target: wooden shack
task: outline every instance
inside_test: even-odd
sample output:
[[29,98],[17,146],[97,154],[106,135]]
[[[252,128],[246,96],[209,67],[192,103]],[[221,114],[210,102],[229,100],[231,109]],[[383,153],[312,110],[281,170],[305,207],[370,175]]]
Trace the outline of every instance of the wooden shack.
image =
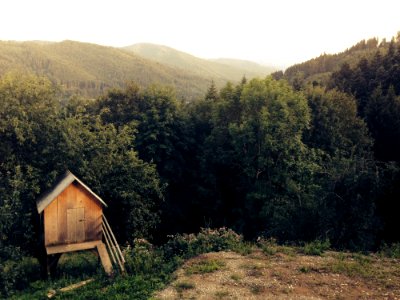
[[[58,179],[50,190],[37,200],[37,209],[39,214],[41,214],[44,225],[44,244],[47,255],[51,255],[74,251],[93,249],[97,249],[102,263],[105,270],[109,275],[112,271],[112,266],[109,254],[108,252],[114,251],[117,246],[120,253],[121,252],[109,226],[103,214],[103,208],[107,206],[105,202],[71,172],[69,170]],[[114,253],[111,253],[114,261]],[[102,242],[106,240],[106,245]]]

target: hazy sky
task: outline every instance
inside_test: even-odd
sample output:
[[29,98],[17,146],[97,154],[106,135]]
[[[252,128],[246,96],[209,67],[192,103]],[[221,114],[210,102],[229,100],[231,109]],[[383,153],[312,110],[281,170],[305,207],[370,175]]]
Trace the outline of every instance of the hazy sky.
[[166,45],[205,58],[225,57],[247,59],[279,65],[286,65],[307,60],[323,53],[335,53],[346,49],[362,39],[373,37],[390,38],[400,32],[400,0],[382,0],[376,1],[364,0],[240,0],[98,0],[0,0],[0,40],[40,40],[59,41],[67,39],[113,46],[124,46],[136,43],[146,42]]

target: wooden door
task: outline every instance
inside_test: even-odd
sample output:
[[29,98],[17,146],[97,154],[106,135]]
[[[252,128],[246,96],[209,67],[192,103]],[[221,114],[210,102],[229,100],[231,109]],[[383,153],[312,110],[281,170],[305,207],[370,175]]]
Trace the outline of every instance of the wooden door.
[[83,206],[78,208],[75,208],[67,209],[67,222],[68,242],[71,243],[76,243],[83,242],[85,239],[85,215]]

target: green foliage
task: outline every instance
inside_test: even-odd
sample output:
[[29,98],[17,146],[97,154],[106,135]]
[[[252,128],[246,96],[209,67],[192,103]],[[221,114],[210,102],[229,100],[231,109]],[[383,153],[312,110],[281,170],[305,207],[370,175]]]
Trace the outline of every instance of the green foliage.
[[39,267],[38,263],[34,258],[23,257],[17,260],[8,260],[0,261],[0,296],[9,296],[15,293],[15,290],[20,290],[28,287],[31,280],[35,280],[39,279],[38,273]]
[[216,271],[219,270],[225,266],[225,262],[214,259],[201,259],[193,263],[185,268],[185,273],[186,275],[199,274],[211,273]]
[[129,246],[124,250],[124,254],[126,258],[126,263],[128,271],[132,274],[143,275],[147,275],[155,273],[159,276],[167,279],[170,275],[182,262],[182,258],[178,256],[173,256],[169,257],[164,254],[164,247],[158,248],[155,247],[144,239],[136,239],[133,246]]
[[311,242],[305,243],[305,245],[301,248],[301,252],[305,254],[306,255],[313,255],[318,256],[322,255],[325,251],[329,250],[330,246],[330,244],[329,240],[323,240],[325,241],[318,240],[316,240]]
[[384,257],[395,258],[399,259],[400,257],[400,243],[394,243],[390,245],[389,245],[385,243],[381,246],[379,253],[380,255]]
[[278,251],[278,247],[279,247],[277,244],[276,239],[272,238],[267,239],[260,237],[257,240],[257,244],[261,249],[264,254],[269,256],[273,255]]
[[376,271],[372,264],[371,265],[370,259],[366,256],[360,254],[356,254],[350,259],[346,259],[346,255],[341,255],[337,258],[331,263],[326,266],[329,271],[337,273],[344,274],[351,277],[355,277],[374,278],[376,275]]
[[[354,65],[361,59],[367,57],[373,57],[374,53],[378,50],[383,52],[388,46],[386,42],[383,42],[379,44],[377,38],[373,38],[368,40],[363,40],[352,47],[338,54],[322,54],[318,57],[305,62],[293,65],[285,70],[283,77],[296,88],[302,88],[303,85],[313,83],[317,85],[325,85],[329,82],[331,74],[337,70],[338,66],[347,65]],[[280,80],[280,74],[274,74]]]
[[179,234],[170,237],[170,239],[163,247],[166,257],[170,258],[175,256],[179,256],[185,258],[189,258],[198,255],[198,254],[217,251],[242,249],[243,238],[232,230],[225,228],[220,228],[218,229],[203,229],[197,234]]
[[63,109],[57,99],[56,89],[50,81],[43,78],[11,72],[0,80],[0,193],[0,248],[13,247],[36,256],[41,242],[41,229],[35,203],[40,194],[52,185],[59,174],[69,169],[77,175],[108,202],[110,209],[110,220],[114,228],[118,229],[120,241],[131,240],[135,237],[149,235],[159,221],[158,212],[163,190],[154,165],[146,163],[138,158],[137,152],[133,150],[134,128],[126,126],[118,128],[111,124],[103,124],[99,118],[88,114],[86,103],[72,103]]
[[192,289],[196,286],[193,283],[185,281],[180,282],[176,283],[175,288],[178,292],[178,293],[182,293],[185,290]]

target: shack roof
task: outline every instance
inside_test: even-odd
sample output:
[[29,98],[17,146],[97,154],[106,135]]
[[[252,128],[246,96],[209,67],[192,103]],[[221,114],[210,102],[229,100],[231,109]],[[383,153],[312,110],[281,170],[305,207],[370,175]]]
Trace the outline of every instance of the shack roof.
[[54,200],[72,183],[76,181],[101,203],[103,206],[107,207],[107,204],[85,184],[73,174],[68,170],[61,176],[58,179],[51,188],[47,191],[36,201],[37,209],[39,214]]

